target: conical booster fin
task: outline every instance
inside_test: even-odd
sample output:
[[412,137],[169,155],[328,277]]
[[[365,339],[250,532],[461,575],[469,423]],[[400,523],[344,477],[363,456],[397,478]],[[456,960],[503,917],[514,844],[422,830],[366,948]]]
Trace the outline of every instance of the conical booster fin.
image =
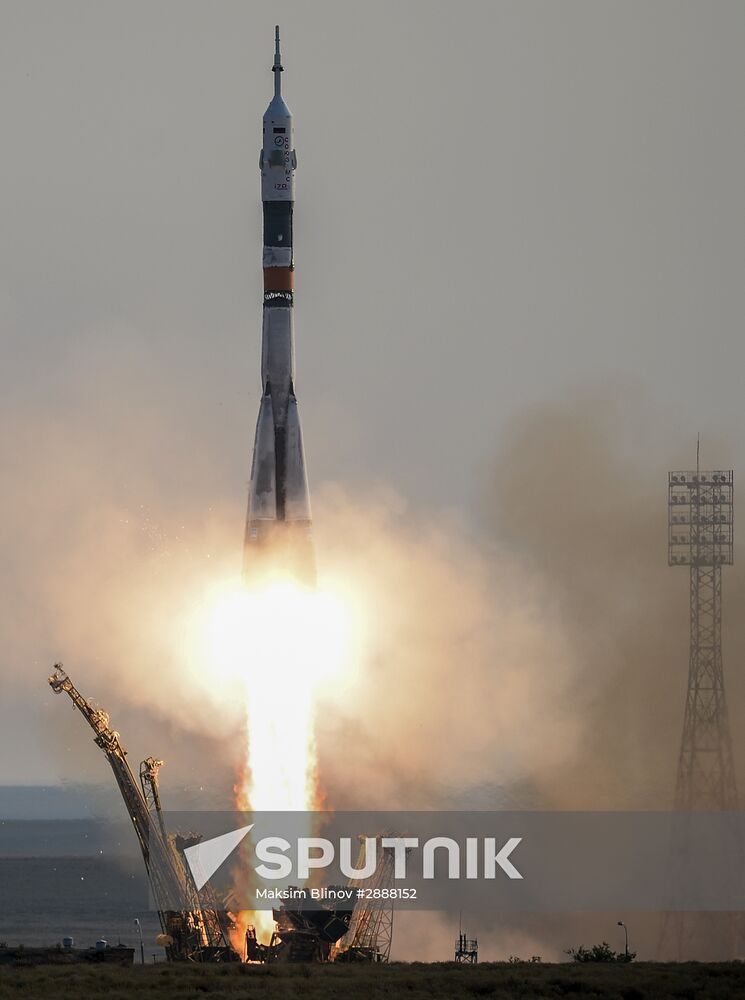
[[248,521],[267,520],[276,520],[277,510],[275,439],[273,408],[270,394],[268,390],[262,398],[256,430],[250,484],[248,514]]
[[309,494],[297,400],[292,393],[289,398],[287,416],[285,498],[285,520],[289,522],[311,522],[311,512]]

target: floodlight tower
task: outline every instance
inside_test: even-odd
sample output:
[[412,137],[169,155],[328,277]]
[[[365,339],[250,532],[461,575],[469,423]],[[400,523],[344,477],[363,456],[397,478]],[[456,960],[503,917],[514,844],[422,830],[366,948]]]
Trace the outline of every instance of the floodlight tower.
[[[688,567],[690,578],[690,641],[688,682],[673,808],[679,811],[737,811],[738,799],[724,682],[721,640],[722,606],[722,566],[733,564],[733,511],[734,489],[732,470],[700,471],[697,452],[697,470],[669,472],[668,497],[668,565]],[[741,915],[727,912],[702,914],[675,912],[664,915],[660,945],[661,956],[680,960],[691,958],[690,949],[724,951],[729,958],[739,953],[743,927]],[[676,849],[685,855],[686,843],[679,842]]]
[[668,565],[689,567],[690,577],[690,644],[688,684],[674,804],[677,810],[738,810],[738,801],[724,683],[721,641],[722,566],[733,564],[733,471],[699,471],[670,472],[669,477],[668,500]]

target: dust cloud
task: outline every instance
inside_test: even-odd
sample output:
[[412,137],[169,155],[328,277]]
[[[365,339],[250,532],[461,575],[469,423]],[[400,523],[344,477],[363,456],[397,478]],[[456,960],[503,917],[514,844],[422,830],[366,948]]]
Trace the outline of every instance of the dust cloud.
[[[680,728],[687,661],[687,575],[666,566],[666,453],[640,460],[632,435],[644,403],[633,399],[636,423],[627,416],[628,396],[590,392],[524,411],[506,430],[482,488],[478,526],[467,531],[454,513],[413,510],[391,489],[360,495],[350,486],[323,483],[314,490],[314,515],[321,584],[342,596],[355,618],[348,670],[328,686],[316,719],[321,782],[326,802],[336,808],[454,807],[663,808],[669,805]],[[4,686],[17,698],[45,700],[41,738],[55,756],[71,725],[42,684],[53,658],[63,659],[79,687],[125,719],[136,740],[157,727],[146,752],[177,750],[170,773],[178,781],[197,771],[233,773],[241,760],[243,709],[233,680],[213,670],[196,624],[214,586],[240,574],[243,496],[209,496],[210,456],[182,446],[194,485],[193,494],[161,478],[160,455],[178,438],[173,425],[142,408],[136,414],[108,413],[101,427],[89,427],[90,399],[63,421],[23,421],[3,440],[4,464],[13,470],[5,492],[3,525],[7,600],[3,600]],[[736,565],[725,581],[725,661],[733,717],[738,719],[745,694],[736,666],[743,654],[745,630],[734,613],[743,589]],[[707,451],[727,461],[727,447],[712,443]],[[281,698],[281,664],[266,664],[275,671]],[[671,448],[673,464],[691,464]]]
[[[620,392],[588,392],[527,409],[505,429],[485,472],[475,524],[466,528],[455,513],[414,510],[394,490],[356,491],[352,484],[318,484],[314,490],[314,516],[321,586],[342,596],[354,620],[347,670],[325,689],[315,722],[323,803],[333,808],[667,808],[671,803],[687,668],[687,573],[666,566],[666,468],[692,465],[678,434],[636,447],[645,425],[645,402]],[[102,423],[89,426],[90,401],[69,408],[64,421],[27,417],[3,438],[1,459],[10,474],[3,499],[4,598],[0,612],[5,647],[0,677],[8,705],[39,703],[33,736],[59,780],[110,780],[84,729],[44,687],[52,660],[62,658],[82,692],[105,703],[128,745],[167,757],[166,790],[197,785],[219,790],[226,806],[244,754],[244,712],[233,681],[206,665],[204,642],[194,627],[215,585],[240,573],[244,496],[209,493],[214,470],[210,455],[183,442],[174,462],[189,465],[189,478],[163,480],[162,456],[178,438],[176,425],[143,406],[134,413],[111,413],[101,395]],[[745,624],[736,613],[744,594],[738,565],[725,571],[725,667],[732,720],[742,717],[745,682],[737,668],[745,650]],[[707,442],[703,464],[729,466],[727,442]],[[440,955],[452,928],[441,920],[436,933]],[[524,938],[540,954],[540,933],[526,926]],[[739,774],[745,773],[736,722],[733,729]],[[266,664],[277,671],[278,703],[281,707],[281,664]],[[10,713],[5,735],[17,741]]]

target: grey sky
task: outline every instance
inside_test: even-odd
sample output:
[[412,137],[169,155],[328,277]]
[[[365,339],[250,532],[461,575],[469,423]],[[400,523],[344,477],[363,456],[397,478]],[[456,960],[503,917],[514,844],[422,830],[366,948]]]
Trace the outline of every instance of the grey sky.
[[[392,484],[414,507],[451,508],[471,519],[503,436],[526,406],[571,395],[577,387],[630,386],[630,411],[640,389],[659,424],[646,431],[638,447],[661,471],[680,460],[696,432],[729,442],[716,460],[745,467],[741,437],[745,252],[745,6],[738,2],[348,3],[34,2],[0,2],[0,315],[4,434],[12,438],[33,418],[64,427],[73,416],[105,442],[112,427],[133,426],[130,448],[100,474],[124,485],[139,454],[171,489],[243,504],[258,397],[261,294],[258,154],[262,114],[271,94],[272,25],[282,24],[286,98],[295,116],[297,153],[296,260],[297,382],[312,490],[325,481]],[[44,520],[39,494],[55,488],[40,466],[32,482],[13,486],[3,587],[12,592],[26,524],[18,493],[33,493],[29,517]],[[139,427],[138,411],[163,413],[162,426]],[[52,778],[41,756],[24,776],[37,780]],[[20,773],[0,763],[0,782]]]
[[298,383],[314,481],[346,472],[395,480],[406,495],[436,503],[463,503],[493,440],[517,407],[585,379],[634,378],[644,383],[681,429],[729,427],[741,422],[745,140],[745,66],[742,55],[745,8],[739,3],[214,3],[8,3],[3,4],[1,77],[3,227],[0,262],[6,377],[23,395],[43,401],[50,373],[87,350],[92,330],[102,355],[119,322],[134,328],[155,366],[174,360],[163,376],[196,396],[183,433],[205,441],[202,413],[221,401],[229,407],[219,433],[230,473],[244,480],[255,407],[260,304],[258,172],[260,118],[271,90],[272,24],[283,22],[286,94],[297,119]]

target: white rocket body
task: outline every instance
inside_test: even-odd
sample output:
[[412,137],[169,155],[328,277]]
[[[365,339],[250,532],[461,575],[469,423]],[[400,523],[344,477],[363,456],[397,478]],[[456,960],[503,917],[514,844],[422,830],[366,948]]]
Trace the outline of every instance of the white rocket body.
[[291,575],[312,586],[316,575],[311,534],[311,509],[297,401],[294,386],[294,268],[292,226],[296,159],[292,116],[282,97],[278,28],[274,64],[275,94],[263,118],[263,142],[259,160],[264,216],[264,245],[263,250],[264,290],[261,373],[263,390],[256,430],[249,492],[244,567],[247,580],[259,575]]

